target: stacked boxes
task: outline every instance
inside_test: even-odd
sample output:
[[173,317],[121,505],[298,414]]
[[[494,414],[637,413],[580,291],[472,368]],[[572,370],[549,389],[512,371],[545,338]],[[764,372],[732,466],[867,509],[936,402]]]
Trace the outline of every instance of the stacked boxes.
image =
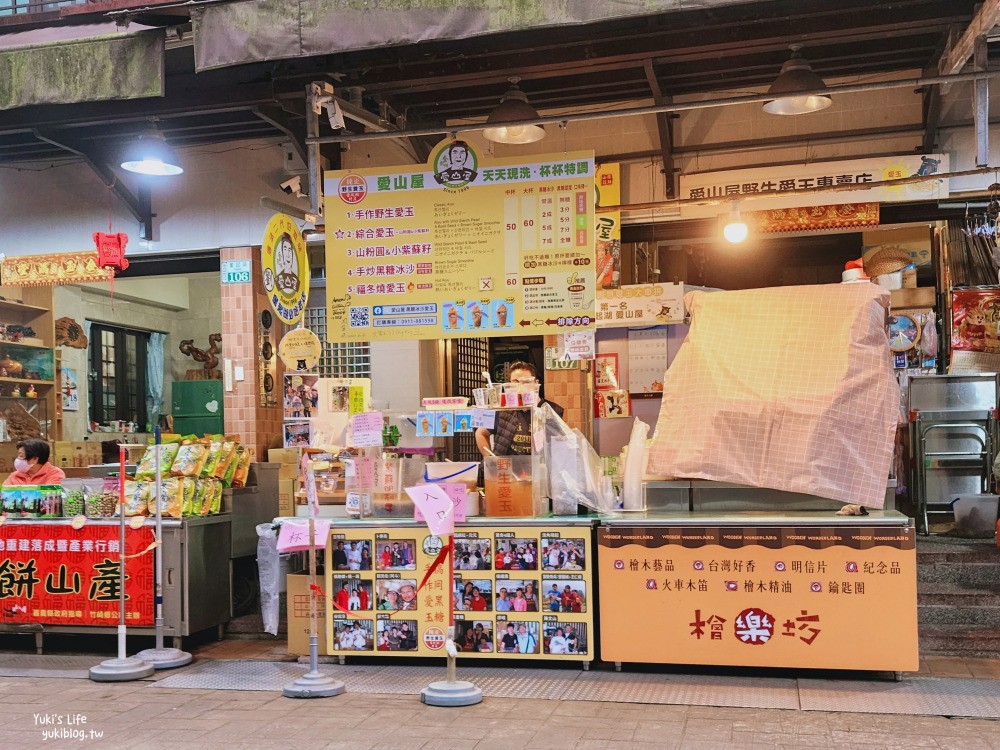
[[278,486],[279,516],[295,516],[295,494],[298,470],[299,451],[294,449],[269,449],[268,454],[268,462],[279,463]]
[[50,459],[51,463],[62,468],[84,468],[102,463],[101,443],[97,441],[55,441],[52,445],[52,455]]

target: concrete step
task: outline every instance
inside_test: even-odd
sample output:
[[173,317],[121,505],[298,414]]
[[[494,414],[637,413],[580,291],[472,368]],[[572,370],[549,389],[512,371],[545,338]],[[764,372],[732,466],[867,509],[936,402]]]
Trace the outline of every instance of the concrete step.
[[1000,577],[1000,560],[993,562],[943,562],[931,564],[918,564],[917,569],[918,590],[925,584],[936,584],[954,589],[989,589],[995,587]]
[[1000,606],[964,606],[940,605],[918,605],[918,624],[923,625],[962,625],[973,627],[1000,626]]
[[968,589],[933,583],[919,582],[918,586],[917,599],[919,605],[943,605],[959,607],[1000,607],[1000,588],[994,587],[979,589]]
[[991,626],[972,627],[961,625],[951,625],[941,624],[919,626],[919,650],[922,655],[933,653],[938,654],[956,654],[970,656],[979,656],[996,658],[1000,652],[1000,624],[996,623]]
[[918,565],[952,562],[963,563],[989,563],[1000,564],[1000,550],[993,539],[963,539],[939,535],[924,536],[917,535],[917,559]]

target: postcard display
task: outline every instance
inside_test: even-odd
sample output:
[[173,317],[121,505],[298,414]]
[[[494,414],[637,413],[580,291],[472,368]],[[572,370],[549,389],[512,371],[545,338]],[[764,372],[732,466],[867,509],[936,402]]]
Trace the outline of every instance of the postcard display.
[[449,596],[455,605],[456,644],[462,657],[572,660],[586,662],[593,660],[595,594],[592,581],[591,521],[553,523],[551,518],[541,525],[519,520],[516,525],[458,525],[455,533],[454,588],[450,585],[447,567],[444,563],[428,574],[447,540],[430,534],[425,524],[345,521],[331,528],[326,559],[331,562],[325,573],[327,648],[330,655],[443,656],[449,616]]

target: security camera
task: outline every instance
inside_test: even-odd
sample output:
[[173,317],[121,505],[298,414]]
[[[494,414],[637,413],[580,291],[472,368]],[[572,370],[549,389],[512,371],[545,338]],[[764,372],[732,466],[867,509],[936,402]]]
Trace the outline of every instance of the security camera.
[[302,195],[301,186],[301,176],[294,176],[279,185],[286,194],[300,196]]

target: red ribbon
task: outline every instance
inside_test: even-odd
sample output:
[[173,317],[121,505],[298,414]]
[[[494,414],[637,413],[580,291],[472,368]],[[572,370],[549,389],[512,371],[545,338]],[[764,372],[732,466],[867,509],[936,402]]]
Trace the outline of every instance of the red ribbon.
[[334,598],[326,594],[320,586],[316,584],[311,584],[310,588],[314,593],[314,595],[322,598],[326,598],[332,605],[336,609],[349,614],[352,614],[351,610],[345,609],[336,602]]

